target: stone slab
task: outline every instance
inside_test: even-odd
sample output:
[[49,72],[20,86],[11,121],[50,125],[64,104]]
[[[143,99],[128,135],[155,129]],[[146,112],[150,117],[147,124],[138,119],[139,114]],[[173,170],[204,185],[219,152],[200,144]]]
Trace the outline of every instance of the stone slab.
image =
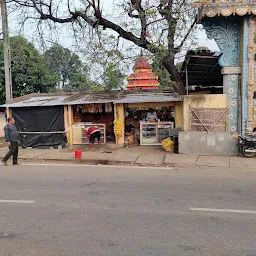
[[[2,148],[0,150],[0,158],[4,157],[8,151],[8,148],[6,147]],[[24,155],[22,154],[28,153],[26,151],[20,148],[19,149],[19,156]]]
[[159,164],[163,164],[165,159],[165,154],[143,154],[145,155],[140,155],[137,160],[136,163],[141,164],[153,164],[157,165]]
[[111,157],[112,153],[105,153],[89,152],[83,152],[82,155],[82,160],[95,161],[108,161]]
[[248,169],[246,168],[251,169],[255,169],[256,171],[256,158],[252,158],[238,157],[231,157],[230,160],[230,168],[237,168]]
[[114,154],[112,153],[110,158],[109,161],[118,162],[136,162],[137,158],[138,160],[139,154],[127,153],[126,154],[114,153]]
[[237,137],[236,135],[231,136],[229,132],[220,133],[222,132],[194,132],[191,131],[187,132],[179,132],[179,152],[185,154],[207,155],[210,156],[238,156]]
[[37,157],[37,159],[44,160],[70,160],[75,159],[74,156],[74,154],[69,152],[49,151],[51,152],[49,152],[45,154],[43,154]]
[[229,166],[230,158],[226,156],[199,156],[196,163],[197,166],[201,166],[218,167],[222,167],[229,168]]
[[167,152],[166,157],[164,163],[167,164],[178,164],[191,165],[195,165],[198,158],[198,155],[182,154],[168,154]]
[[42,150],[20,150],[19,155],[21,159],[34,159],[34,158],[38,159],[38,157],[43,157],[46,153],[47,155],[48,151]]

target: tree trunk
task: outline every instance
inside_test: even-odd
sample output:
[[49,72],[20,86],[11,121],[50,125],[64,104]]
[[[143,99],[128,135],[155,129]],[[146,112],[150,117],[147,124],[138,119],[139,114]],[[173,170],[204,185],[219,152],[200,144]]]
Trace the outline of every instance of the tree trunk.
[[180,95],[185,95],[186,93],[186,89],[180,74],[177,69],[174,63],[174,59],[169,60],[168,62],[167,60],[163,61],[164,68],[165,67],[171,76],[171,78],[174,82],[174,88],[175,92],[176,92]]

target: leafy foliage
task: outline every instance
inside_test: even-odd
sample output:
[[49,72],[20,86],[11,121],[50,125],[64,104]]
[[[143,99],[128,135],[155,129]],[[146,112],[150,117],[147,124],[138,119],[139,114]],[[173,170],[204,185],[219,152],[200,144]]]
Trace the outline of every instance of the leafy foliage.
[[[68,91],[84,91],[88,90],[93,91],[99,91],[110,90],[122,87],[125,76],[120,70],[118,66],[114,64],[110,64],[105,67],[105,62],[99,61],[95,62],[98,66],[98,73],[101,73],[99,81],[92,81],[90,72],[92,71],[80,60],[79,56],[58,44],[55,44],[42,55],[38,51],[32,43],[22,36],[10,37],[12,64],[12,80],[13,98],[32,93],[42,93]],[[3,42],[0,40],[0,59],[1,63],[0,74],[0,81],[1,85],[0,90],[0,102],[1,104],[5,102],[5,86],[4,61]],[[109,54],[116,54],[109,51]]]
[[104,70],[102,77],[103,82],[105,90],[110,91],[114,89],[122,89],[124,86],[124,80],[126,77],[126,75],[122,73],[122,71],[114,64],[107,64],[107,65]]
[[44,56],[47,64],[55,74],[58,78],[60,82],[59,84],[59,88],[65,91],[70,91],[74,89],[77,89],[88,82],[86,78],[86,70],[83,66],[82,62],[80,61],[79,56],[74,53],[72,53],[69,49],[65,48],[58,44],[54,44],[51,48],[44,53]]
[[[55,87],[58,80],[57,76],[51,72],[49,68],[46,64],[44,58],[32,44],[28,40],[20,36],[10,37],[11,52],[12,60],[12,83],[13,97],[16,97],[28,94],[29,93],[48,92]],[[1,63],[0,76],[0,81],[1,85],[0,90],[0,99],[1,103],[5,103],[5,97],[4,62],[3,41],[0,41],[0,59]]]

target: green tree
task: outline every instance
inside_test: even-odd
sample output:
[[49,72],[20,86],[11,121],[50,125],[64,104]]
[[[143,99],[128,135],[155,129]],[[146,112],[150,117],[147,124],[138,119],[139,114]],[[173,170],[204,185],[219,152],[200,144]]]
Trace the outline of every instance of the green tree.
[[[21,36],[10,37],[11,52],[12,60],[12,83],[13,97],[17,97],[25,95],[30,93],[34,93],[41,92],[41,93],[48,92],[57,85],[58,79],[50,70],[46,64],[44,58],[38,51],[32,43],[28,42],[28,40]],[[4,60],[3,41],[0,41],[0,58],[1,62],[0,77],[1,88],[0,89],[0,99],[1,103],[5,102]]]
[[59,88],[63,89],[64,91],[68,91],[78,89],[80,86],[79,81],[82,83],[81,86],[83,85],[86,79],[85,74],[85,70],[79,56],[74,53],[72,53],[69,49],[65,48],[60,45],[55,43],[51,48],[44,53],[45,59],[48,65],[51,69],[58,77],[60,81]]
[[102,85],[106,91],[110,91],[114,89],[122,89],[124,86],[124,80],[126,77],[127,76],[123,73],[122,72],[117,65],[118,64],[109,63],[111,64],[107,64],[102,75],[102,79],[103,83]]

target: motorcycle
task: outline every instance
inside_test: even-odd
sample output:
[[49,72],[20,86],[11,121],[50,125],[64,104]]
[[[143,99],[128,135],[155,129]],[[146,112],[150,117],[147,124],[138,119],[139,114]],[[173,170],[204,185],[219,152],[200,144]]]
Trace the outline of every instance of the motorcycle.
[[245,135],[247,136],[241,135],[239,136],[238,137],[238,145],[240,153],[244,156],[248,158],[251,158],[255,156],[256,154],[256,136],[251,136]]

